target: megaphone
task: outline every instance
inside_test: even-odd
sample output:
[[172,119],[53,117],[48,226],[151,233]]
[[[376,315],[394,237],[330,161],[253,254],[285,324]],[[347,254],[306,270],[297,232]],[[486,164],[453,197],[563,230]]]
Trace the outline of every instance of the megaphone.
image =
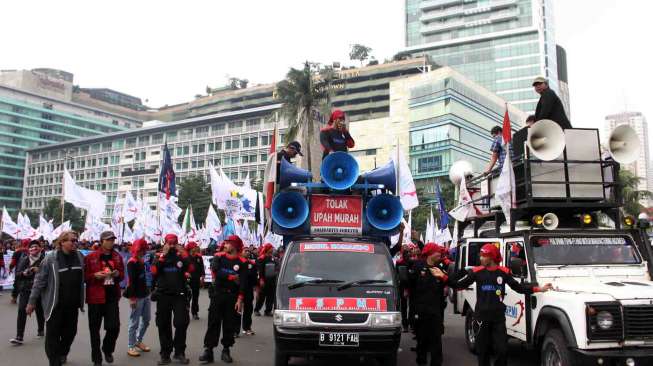
[[372,184],[383,184],[386,189],[392,192],[396,192],[396,186],[397,182],[394,162],[390,161],[389,163],[383,166],[362,174],[361,176],[367,183]]
[[456,186],[458,186],[462,180],[462,178],[472,175],[473,171],[473,167],[470,162],[464,160],[460,160],[453,163],[449,171],[449,178],[452,183]]
[[553,213],[547,213],[541,218],[543,219],[542,223],[542,227],[547,230],[554,230],[558,227],[559,223],[559,218]]
[[556,122],[546,119],[536,121],[528,130],[528,136],[527,143],[530,153],[534,155],[537,159],[544,161],[550,161],[560,157],[564,150],[565,146],[565,135],[563,130]]
[[388,194],[380,194],[372,198],[367,202],[366,215],[367,220],[371,226],[379,230],[391,230],[397,227],[400,223],[403,216],[403,208],[400,200],[398,197]]
[[279,172],[280,177],[278,181],[281,189],[285,188],[291,185],[291,183],[310,182],[312,179],[312,175],[310,171],[299,168],[295,166],[282,157]]
[[303,195],[297,192],[282,192],[277,194],[273,200],[271,210],[271,215],[274,222],[283,228],[288,229],[293,229],[302,225],[308,217],[309,213],[309,208],[307,200],[305,199]]
[[359,174],[359,167],[357,162],[354,157],[347,153],[343,152],[335,152],[328,155],[323,161],[321,167],[321,175],[324,182],[331,189],[340,191],[348,189],[357,181]]
[[639,157],[640,149],[639,139],[634,129],[627,125],[619,125],[613,130],[608,139],[607,150],[615,161],[624,164],[628,164],[634,162]]

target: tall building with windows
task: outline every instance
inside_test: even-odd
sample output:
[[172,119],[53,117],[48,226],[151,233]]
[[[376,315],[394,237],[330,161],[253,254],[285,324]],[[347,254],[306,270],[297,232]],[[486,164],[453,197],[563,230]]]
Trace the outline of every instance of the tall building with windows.
[[604,141],[608,139],[612,131],[619,125],[628,125],[634,129],[639,138],[640,148],[640,154],[637,160],[630,164],[621,166],[641,179],[638,186],[638,190],[653,190],[653,187],[649,185],[652,175],[649,170],[650,155],[649,150],[648,127],[646,117],[640,112],[624,112],[606,116],[602,138]]
[[539,97],[531,88],[532,80],[538,76],[546,76],[553,91],[559,92],[557,63],[552,4],[552,0],[405,0],[405,53],[413,55],[428,55],[434,63],[451,67],[523,111],[530,113],[534,111]]
[[[96,107],[73,102],[74,89],[72,83],[73,75],[64,71],[49,69],[36,69],[32,70],[6,71],[0,72],[0,205],[5,206],[12,213],[20,208],[26,167],[28,166],[26,155],[28,149],[76,139],[121,131],[141,126],[141,120],[135,113],[130,115],[113,112],[101,107],[118,107],[107,103],[99,103]],[[129,112],[125,108],[115,110]]]

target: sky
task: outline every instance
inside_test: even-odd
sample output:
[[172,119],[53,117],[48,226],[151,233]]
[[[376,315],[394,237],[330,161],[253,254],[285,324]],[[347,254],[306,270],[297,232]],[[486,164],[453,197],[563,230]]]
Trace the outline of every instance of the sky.
[[[83,87],[106,87],[140,97],[154,108],[184,102],[205,91],[206,86],[218,87],[225,84],[228,77],[247,78],[251,85],[280,81],[291,66],[298,67],[305,60],[329,64],[336,60],[345,65],[356,65],[359,61],[349,61],[348,54],[350,44],[359,43],[372,47],[374,56],[381,61],[394,55],[404,46],[404,0],[312,0],[152,1],[148,0],[130,1],[40,1],[22,0],[2,2],[0,69],[26,69],[45,67],[61,69],[74,73],[75,83]],[[567,52],[572,124],[577,127],[602,127],[605,116],[625,110],[640,111],[653,122],[653,96],[649,90],[653,82],[650,16],[653,12],[653,0],[554,0],[556,40]]]

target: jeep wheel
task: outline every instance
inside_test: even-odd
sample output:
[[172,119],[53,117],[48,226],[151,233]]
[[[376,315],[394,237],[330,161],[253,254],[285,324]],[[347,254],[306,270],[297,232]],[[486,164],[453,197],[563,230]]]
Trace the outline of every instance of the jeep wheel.
[[564,336],[559,329],[553,329],[548,331],[542,344],[540,362],[541,366],[570,366],[574,365],[574,359],[573,355],[568,348]]
[[468,348],[473,354],[476,354],[476,346],[477,336],[480,329],[480,323],[475,320],[473,312],[470,308],[467,312],[465,322],[465,337]]
[[285,354],[281,352],[275,347],[274,358],[274,366],[288,366],[289,361],[289,357]]

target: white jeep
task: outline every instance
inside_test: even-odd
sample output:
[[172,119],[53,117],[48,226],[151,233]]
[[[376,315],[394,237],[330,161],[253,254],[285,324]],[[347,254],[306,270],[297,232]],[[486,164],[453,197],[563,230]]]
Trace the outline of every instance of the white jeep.
[[[540,353],[541,365],[567,366],[580,364],[589,359],[596,365],[618,364],[623,365],[652,365],[653,355],[653,285],[650,266],[651,254],[649,241],[636,230],[594,229],[559,229],[550,231],[528,227],[518,228],[511,232],[501,232],[498,236],[496,231],[466,230],[456,253],[455,267],[457,271],[479,265],[479,250],[484,243],[496,243],[500,246],[504,265],[511,268],[513,275],[522,281],[541,284],[552,283],[556,290],[530,295],[522,295],[507,287],[504,302],[506,306],[506,324],[508,335],[523,342]],[[454,307],[454,312],[466,317],[465,331],[468,348],[474,353],[478,325],[472,317],[477,295],[473,284],[470,288],[454,291],[451,297]]]

